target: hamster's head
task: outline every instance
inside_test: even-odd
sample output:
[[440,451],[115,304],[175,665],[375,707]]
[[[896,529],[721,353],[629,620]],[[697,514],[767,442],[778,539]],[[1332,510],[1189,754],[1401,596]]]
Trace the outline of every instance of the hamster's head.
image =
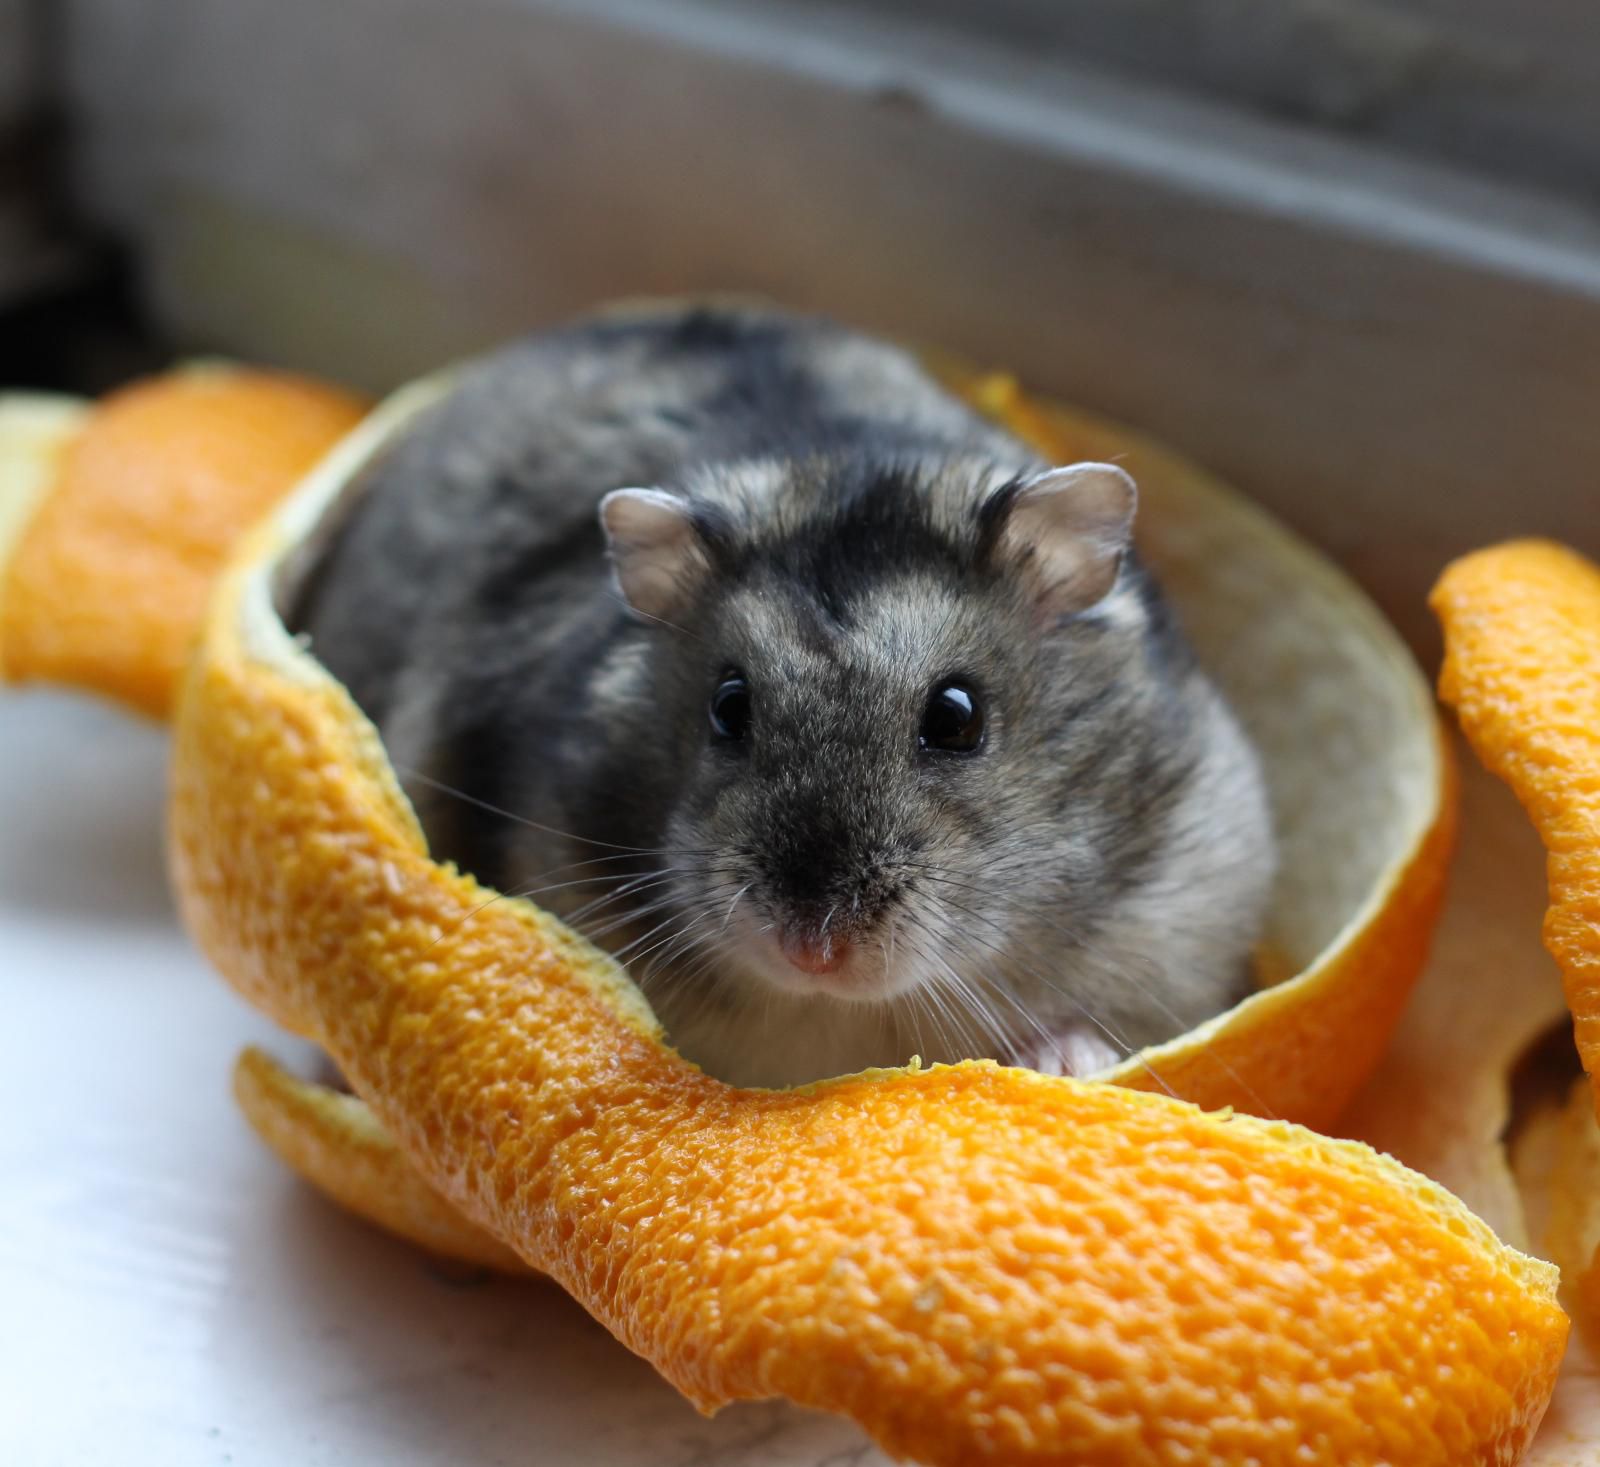
[[1119,1047],[1151,1042],[1223,1007],[1245,969],[1271,870],[1271,839],[1254,758],[1130,551],[1136,492],[1125,472],[1101,463],[1023,472],[960,460],[924,464],[829,461],[722,469],[677,489],[619,490],[601,506],[619,593],[670,653],[654,660],[649,702],[676,773],[662,841],[681,932],[676,954],[716,986],[719,1009],[776,1003],[797,1022],[867,1005],[924,1056],[1032,1056],[1046,1038],[1089,1027]]

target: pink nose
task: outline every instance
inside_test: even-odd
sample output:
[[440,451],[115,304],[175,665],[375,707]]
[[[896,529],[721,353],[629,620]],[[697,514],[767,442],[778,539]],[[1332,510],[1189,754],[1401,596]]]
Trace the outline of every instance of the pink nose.
[[838,937],[821,937],[784,933],[780,940],[785,955],[794,966],[809,974],[822,975],[833,973],[843,964],[848,954],[848,941]]

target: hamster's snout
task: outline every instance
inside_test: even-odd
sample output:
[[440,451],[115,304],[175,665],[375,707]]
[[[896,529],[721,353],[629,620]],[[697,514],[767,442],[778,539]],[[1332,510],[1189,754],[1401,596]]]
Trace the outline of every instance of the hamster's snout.
[[902,892],[899,883],[887,879],[879,864],[837,872],[824,900],[800,898],[790,882],[756,879],[748,902],[739,904],[729,935],[738,954],[738,963],[747,973],[793,995],[822,994],[849,1000],[883,999],[909,985],[905,956],[895,952],[894,932],[902,923]]
[[782,803],[771,809],[765,822],[769,838],[753,851],[748,912],[762,916],[741,931],[743,954],[753,972],[791,993],[827,993],[835,997],[878,998],[896,986],[888,962],[887,927],[894,921],[902,892],[902,844],[883,829],[868,790],[830,788],[828,775],[821,771],[812,779],[794,782]]

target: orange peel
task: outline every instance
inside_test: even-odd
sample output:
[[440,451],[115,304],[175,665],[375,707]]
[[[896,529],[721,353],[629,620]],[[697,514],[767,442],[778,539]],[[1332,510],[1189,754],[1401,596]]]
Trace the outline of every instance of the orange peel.
[[[933,1463],[993,1460],[1122,1465],[1161,1460],[1459,1463],[1515,1461],[1544,1411],[1565,1337],[1551,1270],[1505,1248],[1449,1194],[1365,1148],[1244,1116],[1213,1115],[1165,1097],[980,1064],[869,1073],[790,1092],[736,1091],[702,1074],[665,1048],[645,1001],[614,963],[524,901],[494,903],[471,879],[432,862],[370,724],[281,626],[273,593],[352,472],[437,386],[415,389],[359,428],[247,547],[215,596],[178,716],[173,815],[174,874],[189,925],[230,982],[283,1023],[328,1048],[383,1126],[250,1058],[238,1078],[251,1117],[313,1176],[365,1149],[374,1179],[345,1200],[383,1202],[411,1183],[397,1158],[475,1225],[557,1280],[700,1405],[774,1394],[853,1415],[886,1447]],[[1295,858],[1275,937],[1302,973],[1146,1059],[1163,1074],[1295,1114],[1319,1114],[1360,1081],[1421,960],[1450,837],[1449,765],[1393,635],[1303,550],[1325,626],[1358,645],[1335,647],[1380,693],[1384,716],[1350,742],[1356,759],[1397,756],[1320,836],[1387,802],[1378,830],[1324,850],[1331,897],[1304,896],[1314,860]],[[1162,543],[1164,454],[1101,425],[1027,404],[1003,378],[967,388],[1055,455],[1073,440],[1140,453],[1157,564],[1186,612],[1185,575],[1205,586],[1218,506],[1236,527],[1252,515],[1177,466]],[[1190,632],[1215,654],[1263,604],[1249,585],[1231,588],[1232,618]],[[1255,1057],[1287,1031],[1292,1055],[1277,1065]],[[1332,707],[1300,730],[1352,729]],[[1281,773],[1274,795],[1316,801]],[[445,1222],[444,1247],[478,1246]],[[1294,1036],[1293,1014],[1309,1005],[1319,1016]],[[1383,981],[1360,987],[1371,961]]]
[[1511,787],[1531,819],[1546,849],[1550,906],[1544,922],[1544,942],[1560,967],[1585,1069],[1600,1085],[1600,567],[1574,552],[1553,543],[1529,540],[1480,551],[1448,567],[1431,598],[1447,641],[1439,688],[1480,760]]
[[775,1394],[852,1416],[890,1450],[936,1465],[986,1459],[1119,1466],[1198,1450],[1218,1461],[1302,1462],[1308,1438],[1330,1463],[1512,1461],[1536,1427],[1565,1342],[1550,1269],[1510,1252],[1448,1194],[1366,1149],[1276,1123],[1208,1114],[1165,1097],[980,1064],[866,1074],[789,1092],[736,1091],[704,1075],[661,1044],[644,1002],[613,962],[525,902],[494,902],[469,878],[430,861],[370,728],[271,613],[269,555],[228,576],[183,700],[177,731],[173,824],[179,892],[192,929],[226,976],[285,1023],[323,1044],[431,1185],[565,1288],[701,1407]]
[[1566,1014],[1559,974],[1536,940],[1545,901],[1540,844],[1511,794],[1474,763],[1463,771],[1461,821],[1466,837],[1452,869],[1450,894],[1427,966],[1380,1065],[1338,1122],[1337,1133],[1366,1141],[1444,1184],[1513,1246],[1524,1247],[1538,1238],[1538,1229],[1525,1220],[1528,1194],[1508,1162],[1505,1140],[1512,1117],[1512,1076],[1529,1052]]
[[[1135,1088],[1166,1089],[1210,1108],[1232,1105],[1326,1127],[1340,1114],[1376,1061],[1424,960],[1439,906],[1455,825],[1455,764],[1437,736],[1430,697],[1412,660],[1376,611],[1316,555],[1204,472],[1126,430],[1025,397],[1007,376],[977,376],[945,362],[937,368],[948,384],[1056,459],[1115,458],[1128,463],[1141,483],[1146,509],[1142,548],[1172,590],[1207,661],[1267,752],[1268,778],[1295,834],[1284,868],[1291,897],[1281,901],[1270,942],[1290,975],[1201,1029],[1127,1059],[1104,1077]],[[1318,648],[1327,691],[1315,716],[1276,693],[1296,673],[1303,647]],[[1306,789],[1296,745],[1328,745],[1341,752],[1325,783],[1334,800]],[[355,1207],[369,1217],[408,1215],[410,1201],[373,1195]],[[271,1142],[288,1163],[304,1171],[285,1144],[291,1121],[279,1115]],[[1346,889],[1329,902],[1327,883],[1341,873]],[[313,1090],[280,1097],[310,1103]]]
[[[49,681],[93,689],[147,715],[165,718],[218,571],[237,541],[365,413],[368,404],[356,395],[306,378],[220,366],[198,366],[125,389],[87,411],[63,400],[10,399],[12,424],[0,425],[12,463],[34,465],[35,483],[7,485],[0,507],[0,673],[9,681]],[[42,465],[51,467],[48,481],[37,478]]]
[[471,1265],[512,1273],[526,1272],[526,1267],[512,1250],[472,1224],[423,1181],[363,1100],[293,1075],[259,1049],[248,1049],[240,1057],[234,1070],[234,1097],[252,1128],[290,1168],[348,1211],[437,1255]]
[[1542,926],[1545,944],[1561,971],[1579,1054],[1591,1081],[1583,1112],[1576,1097],[1550,1126],[1555,1151],[1546,1180],[1544,1246],[1564,1267],[1575,1308],[1592,1330],[1600,1325],[1600,1144],[1593,1126],[1600,1100],[1600,566],[1560,545],[1531,539],[1497,546],[1463,558],[1446,569],[1431,598],[1446,637],[1440,694],[1456,711],[1463,731],[1484,766],[1507,783],[1525,810],[1545,847],[1549,906]]

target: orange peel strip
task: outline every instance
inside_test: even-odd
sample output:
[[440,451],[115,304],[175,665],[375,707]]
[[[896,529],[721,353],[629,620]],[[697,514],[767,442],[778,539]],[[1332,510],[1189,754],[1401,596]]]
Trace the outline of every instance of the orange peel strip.
[[[6,567],[40,503],[55,489],[66,449],[82,429],[91,412],[87,404],[71,397],[29,393],[0,395],[0,572]],[[4,667],[4,658],[0,655],[0,673]]]
[[1446,652],[1440,683],[1441,697],[1456,710],[1463,730],[1484,765],[1509,784],[1532,820],[1546,849],[1550,905],[1544,924],[1544,942],[1560,967],[1585,1069],[1600,1084],[1600,567],[1569,550],[1547,542],[1522,541],[1480,552],[1452,564],[1441,578],[1431,600],[1445,630]]
[[[1600,1106],[1600,566],[1552,542],[1511,542],[1464,558],[1447,568],[1431,598],[1445,633],[1446,653],[1440,680],[1441,697],[1456,709],[1463,730],[1485,767],[1508,783],[1531,819],[1546,849],[1549,904],[1543,927],[1544,943],[1560,967],[1580,1055],[1591,1080],[1591,1106]],[[1572,1287],[1587,1320],[1594,1321],[1600,1305],[1600,1260],[1590,1248],[1588,1261]],[[1577,1211],[1575,1200],[1556,1190],[1557,1207],[1569,1217]],[[1571,1253],[1578,1227],[1560,1228],[1564,1250]]]
[[1590,1467],[1600,1459],[1600,1359],[1596,1356],[1600,1318],[1600,1271],[1590,1265],[1600,1238],[1600,1135],[1586,1078],[1573,1085],[1565,1104],[1551,1104],[1526,1122],[1512,1149],[1512,1161],[1540,1254],[1558,1264],[1562,1272],[1562,1297],[1582,1327],[1571,1338],[1550,1408],[1527,1458],[1524,1467]]
[[1452,872],[1451,893],[1427,968],[1380,1065],[1338,1123],[1337,1133],[1365,1141],[1447,1186],[1513,1246],[1527,1247],[1524,1191],[1512,1174],[1503,1140],[1511,1116],[1511,1073],[1537,1038],[1567,1016],[1559,974],[1535,937],[1546,900],[1538,838],[1507,788],[1474,763],[1464,771],[1461,819],[1466,836]]
[[172,830],[176,881],[189,925],[225,976],[280,1021],[324,1045],[429,1185],[536,1268],[548,1273],[702,1408],[773,1394],[852,1416],[887,1449],[934,1465],[985,1460],[1121,1467],[1159,1461],[1463,1464],[1515,1461],[1548,1402],[1566,1335],[1550,1268],[1512,1252],[1445,1191],[1357,1144],[1327,1141],[1285,1124],[1205,1112],[1162,1096],[981,1064],[869,1073],[790,1092],[738,1091],[705,1076],[665,1047],[643,998],[614,963],[525,901],[493,902],[473,880],[431,861],[370,724],[284,630],[271,605],[275,557],[302,541],[321,506],[386,429],[380,417],[340,448],[315,484],[255,539],[220,590],[178,714]]
[[235,1067],[233,1087],[236,1100],[252,1128],[289,1167],[347,1210],[444,1258],[510,1273],[528,1272],[514,1252],[468,1222],[435,1191],[427,1187],[387,1133],[377,1123],[369,1107],[357,1097],[293,1076],[260,1050],[245,1050]]
[[[51,681],[92,689],[150,716],[165,717],[216,577],[240,534],[270,509],[367,410],[365,401],[340,389],[286,375],[218,366],[195,367],[122,390],[89,411],[70,438],[59,443],[60,464],[49,494],[27,497],[9,485],[0,498],[0,673],[9,681]],[[8,545],[3,522],[7,503],[18,523]]]

